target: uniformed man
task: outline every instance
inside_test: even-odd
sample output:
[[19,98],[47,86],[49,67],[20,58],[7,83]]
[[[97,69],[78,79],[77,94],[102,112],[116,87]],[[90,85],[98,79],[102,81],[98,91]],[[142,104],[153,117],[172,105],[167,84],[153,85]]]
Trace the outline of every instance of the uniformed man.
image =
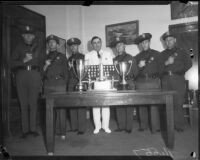
[[[43,69],[45,73],[44,76],[44,93],[55,92],[53,91],[62,92],[66,92],[67,88],[68,78],[68,62],[66,57],[65,54],[63,54],[57,51],[57,48],[59,44],[59,39],[57,36],[53,35],[49,35],[46,40],[49,48],[49,52],[47,56],[46,57],[45,65],[44,65]],[[66,110],[61,108],[56,110],[56,114],[58,129],[57,134],[61,134],[61,138],[64,139],[65,139],[66,129]]]
[[[93,50],[85,55],[85,59],[88,63],[88,65],[98,65],[101,63],[104,65],[112,65],[113,63],[114,54],[113,56],[111,52],[105,51],[101,49],[102,45],[102,41],[100,37],[96,36],[94,36],[91,40],[91,45],[92,43]],[[99,132],[102,127],[106,133],[111,133],[111,130],[109,129],[110,111],[110,110],[109,106],[100,107],[102,106],[98,107],[93,107],[93,118],[95,126],[94,134],[100,133]],[[102,111],[102,123],[101,120],[101,109]]]
[[[132,62],[132,65],[130,73],[128,74],[129,80],[128,79],[129,88],[127,89],[135,89],[134,83],[133,82],[133,78],[138,74],[138,70],[135,59],[133,59],[133,57],[125,51],[125,46],[126,42],[124,38],[119,38],[121,37],[117,38],[113,41],[112,46],[116,48],[117,54],[118,54],[113,60],[114,63],[123,62]],[[118,129],[114,130],[118,132],[125,131],[128,133],[131,133],[132,129],[133,115],[133,110],[134,110],[133,106],[120,106],[116,107],[116,113],[118,125]],[[119,79],[120,81],[120,78]]]
[[[69,76],[68,91],[74,91],[77,89],[75,88],[78,82],[79,81],[74,72],[72,66],[76,60],[81,59],[85,60],[84,59],[84,55],[79,52],[79,46],[81,43],[80,39],[76,38],[71,38],[67,41],[67,45],[69,46],[72,53],[72,54],[68,60],[69,62],[69,66],[70,72]],[[70,108],[70,112],[71,126],[73,132],[78,131],[77,135],[81,134],[85,134],[84,133],[86,129],[86,108],[82,107],[78,108]]]
[[161,61],[161,67],[160,67],[162,75],[162,86],[163,90],[173,90],[177,91],[177,93],[174,97],[174,112],[175,124],[175,128],[178,132],[182,132],[184,129],[184,117],[183,106],[185,93],[186,91],[184,74],[192,67],[192,62],[190,57],[188,53],[184,50],[176,45],[176,37],[172,34],[168,32],[167,32],[162,35],[162,39],[163,39],[165,43],[167,48],[163,51],[161,53],[161,58],[160,63]]
[[[16,78],[17,91],[21,109],[22,133],[23,131],[21,138],[25,138],[30,134],[34,136],[38,136],[39,134],[36,129],[36,124],[37,104],[38,96],[41,89],[41,74],[42,66],[44,62],[45,54],[43,52],[41,44],[38,43],[38,39],[36,35],[36,31],[31,25],[27,25],[22,27],[22,36],[24,41],[22,43],[18,44],[13,53],[11,59],[12,63],[11,61],[12,68],[13,68],[17,69]],[[30,112],[30,124],[29,121],[29,110]]]
[[[138,44],[142,51],[140,53],[135,56],[139,70],[139,74],[136,78],[136,89],[143,90],[159,89],[161,88],[160,84],[159,73],[159,61],[158,56],[159,58],[159,52],[150,48],[150,40],[153,36],[149,33],[144,33],[140,35],[135,39],[135,43]],[[159,116],[158,107],[156,106],[151,105],[151,107],[150,108],[146,106],[140,106],[139,109],[139,114],[140,126],[139,131],[143,131],[147,129],[148,129],[148,119],[149,115],[148,110],[150,111],[151,127],[151,129],[152,133],[153,133],[160,130]]]

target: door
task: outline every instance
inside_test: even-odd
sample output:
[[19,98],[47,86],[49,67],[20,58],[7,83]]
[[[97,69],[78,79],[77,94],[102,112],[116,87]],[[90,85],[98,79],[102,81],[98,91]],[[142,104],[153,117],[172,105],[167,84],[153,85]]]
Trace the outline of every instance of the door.
[[2,74],[1,78],[1,82],[2,88],[1,86],[2,98],[2,106],[3,132],[4,136],[8,136],[12,135],[11,128],[11,124],[16,120],[18,126],[20,123],[20,113],[15,82],[14,72],[11,68],[10,63],[10,58],[14,49],[15,49],[16,45],[22,41],[22,38],[20,32],[20,27],[23,25],[32,25],[35,29],[36,27],[36,36],[37,36],[39,40],[39,44],[42,45],[43,51],[42,55],[43,54],[45,54],[45,43],[46,31],[45,18],[44,16],[25,8],[20,6],[10,5],[4,5],[3,7],[2,5],[3,11],[3,47],[1,67]]
[[192,68],[185,74],[185,77],[188,81],[189,79],[189,89],[196,90],[198,90],[198,23],[196,22],[191,22],[189,23],[185,23],[181,24],[171,25],[169,27],[170,32],[174,33],[176,37],[177,41],[177,45],[182,48],[186,50],[188,54],[190,54],[193,64]]

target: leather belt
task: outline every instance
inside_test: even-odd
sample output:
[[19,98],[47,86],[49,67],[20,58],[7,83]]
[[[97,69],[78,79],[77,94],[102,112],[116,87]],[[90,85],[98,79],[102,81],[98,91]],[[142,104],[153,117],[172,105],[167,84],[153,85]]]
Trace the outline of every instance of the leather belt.
[[62,75],[58,75],[54,76],[50,76],[46,79],[51,80],[55,80],[64,79],[64,76]]
[[139,77],[142,78],[146,78],[146,79],[150,78],[155,79],[159,77],[158,74],[139,74],[138,78]]
[[173,76],[174,75],[179,75],[180,76],[184,74],[178,72],[166,71],[168,72],[164,72],[163,75]]
[[29,65],[25,66],[21,66],[16,69],[31,71],[32,70],[36,70],[39,71],[39,66],[32,65]]

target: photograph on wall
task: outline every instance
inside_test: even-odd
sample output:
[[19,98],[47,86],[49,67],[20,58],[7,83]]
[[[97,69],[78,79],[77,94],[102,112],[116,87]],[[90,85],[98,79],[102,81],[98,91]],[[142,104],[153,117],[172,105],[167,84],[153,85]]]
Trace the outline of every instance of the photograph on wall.
[[138,36],[139,32],[139,21],[137,20],[128,22],[121,23],[108,25],[107,24],[105,28],[106,30],[106,46],[108,47],[110,46],[112,41],[115,39],[120,37],[125,39],[127,45],[134,44],[134,41],[137,36]]
[[186,4],[178,1],[175,1],[171,2],[171,19],[173,20],[183,18],[198,16],[198,1],[188,1]]

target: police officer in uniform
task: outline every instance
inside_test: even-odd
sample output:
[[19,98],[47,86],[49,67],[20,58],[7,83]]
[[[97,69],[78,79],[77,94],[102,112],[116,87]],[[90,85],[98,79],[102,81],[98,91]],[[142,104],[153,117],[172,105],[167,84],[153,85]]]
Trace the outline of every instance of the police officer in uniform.
[[[45,53],[43,53],[42,47],[38,42],[37,36],[36,35],[36,31],[32,26],[28,25],[22,27],[22,35],[24,42],[19,44],[15,49],[13,53],[11,59],[11,64],[13,69],[14,67],[17,71],[16,76],[16,81],[18,97],[20,102],[21,111],[22,131],[23,132],[21,138],[26,138],[29,134],[34,136],[35,137],[39,135],[39,134],[36,130],[36,124],[37,106],[37,102],[40,90],[41,90],[41,72],[45,57]],[[30,118],[29,115],[29,110],[30,112]],[[29,122],[29,117],[30,119],[30,125]]]
[[[113,60],[114,63],[123,62],[127,62],[131,61],[132,63],[132,65],[130,73],[128,75],[128,80],[129,88],[127,89],[134,89],[135,87],[133,82],[133,78],[138,74],[138,70],[135,59],[129,54],[125,52],[125,46],[126,42],[124,38],[120,37],[118,37],[113,41],[112,46],[115,47],[118,54]],[[131,133],[132,129],[133,115],[133,106],[119,106],[117,107],[116,108],[116,113],[118,125],[118,129],[114,130],[117,132],[126,131],[127,133]]]
[[163,39],[165,43],[167,48],[163,51],[161,53],[161,58],[160,63],[161,61],[161,67],[160,67],[162,75],[162,86],[163,90],[173,90],[177,91],[177,93],[174,97],[174,111],[175,125],[175,129],[179,132],[185,131],[184,130],[184,115],[183,108],[184,98],[186,90],[185,85],[185,81],[184,74],[192,67],[192,63],[191,59],[189,55],[184,49],[180,48],[176,45],[176,37],[172,34],[168,32],[167,32],[162,35],[162,39]]
[[[81,43],[81,41],[77,38],[71,38],[67,41],[67,45],[69,46],[72,53],[71,57],[68,59],[69,63],[69,69],[70,71],[69,76],[68,91],[75,91],[76,89],[75,87],[78,82],[78,79],[75,74],[72,67],[73,63],[75,63],[75,60],[82,59],[84,60],[84,55],[79,52],[79,46]],[[75,108],[70,108],[70,115],[72,131],[78,131],[77,135],[83,134],[85,134],[84,133],[86,129],[86,108],[82,107],[78,108],[73,107]]]
[[[49,52],[47,56],[46,57],[45,65],[44,65],[43,69],[45,73],[44,76],[44,93],[55,92],[55,91],[60,92],[66,92],[67,88],[68,78],[68,62],[66,57],[65,54],[63,54],[57,51],[57,48],[59,44],[59,39],[57,36],[53,35],[49,35],[46,40],[49,48]],[[57,134],[61,134],[61,138],[64,139],[65,139],[66,129],[66,110],[61,108],[56,110],[56,124],[57,124],[60,131],[57,131]]]
[[[136,78],[136,89],[143,90],[160,89],[159,68],[159,52],[150,48],[150,40],[153,36],[149,33],[144,33],[140,35],[135,39],[135,43],[139,45],[140,48],[141,46],[142,51],[138,54],[135,56],[139,70],[139,74]],[[151,107],[144,106],[140,106],[139,109],[139,114],[140,126],[139,131],[143,131],[147,129],[148,129],[148,118],[150,119],[151,125],[151,129],[152,133],[153,133],[160,130],[159,116],[158,107],[156,106],[151,105]],[[150,118],[149,116],[148,109],[149,107],[150,114]]]

